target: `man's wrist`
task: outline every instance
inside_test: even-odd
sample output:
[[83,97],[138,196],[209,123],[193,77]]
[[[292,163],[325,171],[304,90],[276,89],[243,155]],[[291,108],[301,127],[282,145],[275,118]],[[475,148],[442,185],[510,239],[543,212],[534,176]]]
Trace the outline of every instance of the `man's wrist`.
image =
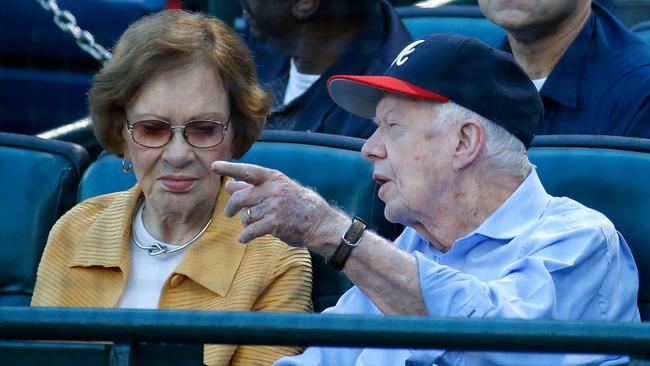
[[336,250],[341,241],[341,238],[351,224],[352,220],[343,214],[341,213],[334,219],[329,220],[323,227],[322,234],[312,242],[313,244],[309,249],[321,255],[325,258],[330,258],[331,256]]
[[332,268],[338,271],[343,270],[344,266],[351,255],[353,250],[358,246],[367,227],[367,223],[358,217],[354,217],[350,226],[342,236],[338,246],[333,254],[327,259],[327,264]]

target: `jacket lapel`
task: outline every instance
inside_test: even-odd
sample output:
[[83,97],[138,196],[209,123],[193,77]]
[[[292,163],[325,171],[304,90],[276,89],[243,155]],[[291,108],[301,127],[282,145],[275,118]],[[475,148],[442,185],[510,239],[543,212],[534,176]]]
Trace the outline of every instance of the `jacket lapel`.
[[175,271],[188,277],[195,282],[224,298],[230,288],[248,245],[238,243],[238,235],[243,229],[239,215],[229,218],[224,215],[225,208],[230,196],[223,186],[231,178],[226,178],[220,189],[212,218],[212,222],[206,231],[189,249],[187,253]]
[[77,289],[79,298],[84,300],[79,306],[110,307],[116,306],[122,294],[129,272],[130,265],[129,246],[133,216],[137,203],[141,196],[142,192],[139,186],[135,186],[122,194],[117,194],[109,206],[104,209],[83,237],[77,250],[69,264],[71,268],[71,282],[79,284]]

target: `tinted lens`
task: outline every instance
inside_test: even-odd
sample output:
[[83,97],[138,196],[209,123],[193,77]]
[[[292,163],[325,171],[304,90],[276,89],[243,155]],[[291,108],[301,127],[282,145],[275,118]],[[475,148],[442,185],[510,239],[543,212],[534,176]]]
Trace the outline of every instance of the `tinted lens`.
[[203,121],[199,120],[190,122],[185,125],[185,132],[189,143],[196,147],[204,148],[216,146],[222,142],[224,137],[224,128],[221,123],[213,121]]
[[150,120],[149,120],[135,122],[132,126],[132,135],[135,142],[148,147],[159,147],[164,145],[169,141],[171,134],[171,130],[170,125],[162,121]]

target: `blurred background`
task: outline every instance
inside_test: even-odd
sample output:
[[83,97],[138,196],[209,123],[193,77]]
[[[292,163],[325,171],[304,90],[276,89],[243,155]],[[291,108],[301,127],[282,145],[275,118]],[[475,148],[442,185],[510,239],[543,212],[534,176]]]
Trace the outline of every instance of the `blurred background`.
[[[0,0],[1,7],[0,16],[0,131],[28,134],[36,134],[78,121],[77,127],[87,124],[86,93],[93,75],[102,64],[79,48],[72,36],[60,30],[53,20],[53,11],[47,11],[37,0]],[[109,50],[129,24],[142,16],[164,9],[185,9],[204,12],[220,17],[241,32],[245,32],[246,24],[240,16],[241,10],[237,0],[56,0],[60,11],[67,10],[72,14],[77,25],[93,35],[96,43]],[[434,0],[416,2],[409,0],[392,0],[401,14],[415,37],[419,37],[438,21],[442,23],[448,21],[440,17],[474,17],[481,16],[475,1],[467,0],[448,1]],[[612,11],[626,25],[636,30],[650,32],[650,0],[604,0],[599,2]],[[59,20],[63,27],[70,23],[70,19],[60,15]],[[62,138],[75,141],[74,136]],[[422,29],[423,21],[430,25]]]

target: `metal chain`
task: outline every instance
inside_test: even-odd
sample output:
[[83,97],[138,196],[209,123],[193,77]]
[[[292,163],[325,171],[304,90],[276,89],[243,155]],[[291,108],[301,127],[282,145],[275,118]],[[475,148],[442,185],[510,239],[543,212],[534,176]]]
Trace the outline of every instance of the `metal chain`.
[[95,42],[93,35],[87,31],[80,28],[77,24],[75,16],[67,10],[61,10],[55,0],[36,0],[45,10],[53,14],[53,21],[62,31],[71,35],[75,38],[76,44],[84,51],[100,62],[104,63],[110,59],[112,55],[111,52]]

